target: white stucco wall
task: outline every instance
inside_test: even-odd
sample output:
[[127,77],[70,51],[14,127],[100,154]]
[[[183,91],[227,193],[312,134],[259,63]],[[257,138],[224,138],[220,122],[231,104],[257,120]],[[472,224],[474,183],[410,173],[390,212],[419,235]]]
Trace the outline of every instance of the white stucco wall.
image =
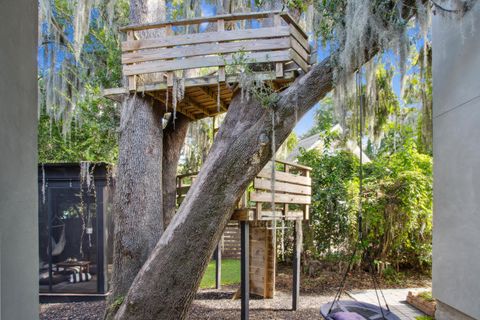
[[38,319],[38,290],[37,179],[37,78],[36,57],[37,35],[37,1],[25,0],[0,0],[0,175],[0,320],[23,320]]
[[[480,3],[461,19],[448,19],[437,14],[433,19],[433,125],[434,135],[433,139],[434,149],[434,226],[433,249],[433,295],[442,302],[436,319],[469,319],[459,313],[455,314],[450,307],[476,319],[480,319]],[[443,304],[449,305],[442,309]]]

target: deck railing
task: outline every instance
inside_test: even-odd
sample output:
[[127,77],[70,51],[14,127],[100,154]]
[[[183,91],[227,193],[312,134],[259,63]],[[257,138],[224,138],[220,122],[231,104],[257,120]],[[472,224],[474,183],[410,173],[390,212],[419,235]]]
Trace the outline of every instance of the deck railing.
[[[225,15],[168,22],[127,26],[121,29],[127,34],[127,40],[122,43],[122,61],[124,75],[128,76],[128,90],[137,90],[137,82],[143,75],[157,73],[156,80],[165,81],[168,86],[173,85],[174,71],[181,70],[211,68],[217,68],[216,74],[219,82],[226,82],[225,66],[234,62],[236,52],[244,52],[244,59],[249,63],[272,65],[275,76],[280,79],[289,68],[299,68],[308,71],[310,58],[310,48],[307,36],[287,12],[273,11],[275,12],[263,12]],[[148,85],[142,78],[142,85]]]
[[[248,221],[287,220],[309,219],[309,207],[311,203],[311,180],[310,176],[311,168],[305,166],[277,160],[276,167],[274,188],[275,198],[275,210],[272,210],[272,197],[271,168],[269,164],[256,176],[244,194],[232,216],[231,220]],[[188,192],[198,173],[193,173],[177,176],[177,203],[179,206]]]

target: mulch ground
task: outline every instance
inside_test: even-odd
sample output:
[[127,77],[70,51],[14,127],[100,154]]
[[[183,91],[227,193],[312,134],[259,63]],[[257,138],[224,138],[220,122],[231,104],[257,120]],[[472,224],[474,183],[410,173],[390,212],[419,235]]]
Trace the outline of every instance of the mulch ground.
[[[322,271],[320,276],[313,278],[303,276],[302,280],[300,304],[296,312],[291,311],[291,290],[292,278],[290,268],[286,266],[279,266],[276,281],[276,293],[274,299],[250,299],[250,318],[258,320],[271,319],[319,319],[319,309],[322,304],[331,301],[341,281],[341,275],[337,272]],[[218,290],[210,289],[200,290],[197,294],[192,306],[188,319],[240,319],[240,300],[231,300],[238,286],[228,286]],[[56,303],[40,304],[40,320],[102,320],[106,302],[100,301],[90,302]],[[382,288],[429,287],[431,282],[428,276],[412,273],[395,282],[382,280]],[[349,276],[346,287],[347,290],[372,288],[372,281],[369,273],[357,271]],[[343,298],[348,299],[345,295]]]

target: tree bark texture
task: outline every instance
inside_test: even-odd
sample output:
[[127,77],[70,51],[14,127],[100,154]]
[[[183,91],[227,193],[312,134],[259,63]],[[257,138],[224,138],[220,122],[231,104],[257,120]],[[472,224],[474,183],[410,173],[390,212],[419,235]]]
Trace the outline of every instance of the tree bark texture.
[[118,178],[116,182],[115,201],[114,207],[115,217],[114,246],[114,257],[112,279],[112,299],[114,300],[126,294],[134,278],[147,258],[163,232],[162,197],[162,153],[163,135],[161,122],[163,109],[158,105],[154,105],[151,99],[131,97],[133,100],[129,117],[123,129],[120,133],[119,144]]
[[[164,109],[150,98],[139,94],[130,94],[125,103],[121,118],[119,141],[118,177],[114,201],[115,218],[114,245],[114,257],[112,279],[112,293],[109,297],[109,304],[119,298],[125,296],[133,280],[163,232],[162,170],[163,138],[162,120]],[[165,2],[160,0],[132,0],[130,10],[131,21],[135,23],[146,23],[165,18]]]
[[176,179],[178,162],[180,157],[182,148],[184,144],[190,121],[187,117],[177,112],[177,119],[173,121],[173,115],[170,119],[168,124],[163,133],[163,160],[162,165],[163,173],[162,177],[163,189],[163,221],[164,229],[166,229],[174,215],[176,210]]

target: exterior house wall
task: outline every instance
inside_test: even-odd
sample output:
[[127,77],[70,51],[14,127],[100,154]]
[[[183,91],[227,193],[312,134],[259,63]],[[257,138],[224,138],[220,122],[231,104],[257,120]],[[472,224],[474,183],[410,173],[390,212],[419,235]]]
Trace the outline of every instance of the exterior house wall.
[[1,0],[0,5],[0,68],[0,271],[0,316],[1,320],[20,319],[25,320],[38,319],[38,269],[37,222],[37,73],[36,57],[37,53],[37,1],[23,0]]
[[437,14],[433,19],[433,94],[434,198],[433,272],[433,294],[439,301],[436,315],[438,320],[455,319],[480,319],[480,147],[480,5],[476,4],[473,9],[460,19],[447,14],[450,18]]

